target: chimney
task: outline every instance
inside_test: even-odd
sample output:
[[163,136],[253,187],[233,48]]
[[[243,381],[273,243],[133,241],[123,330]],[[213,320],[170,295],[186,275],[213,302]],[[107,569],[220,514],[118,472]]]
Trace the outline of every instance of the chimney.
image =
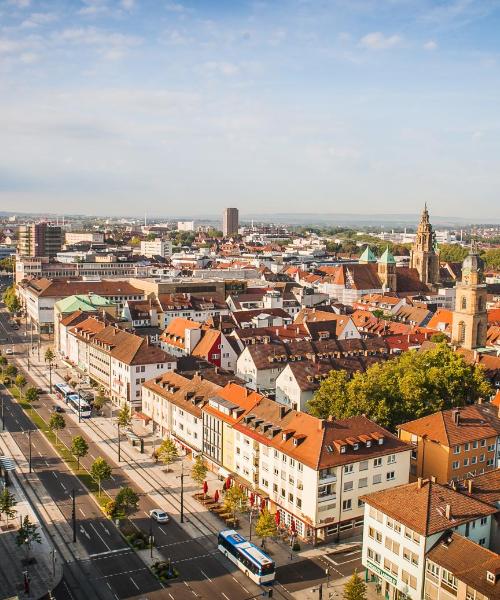
[[286,406],[282,405],[279,406],[279,411],[280,419],[282,419],[285,417],[287,410]]
[[479,405],[483,404],[484,401],[482,397],[478,399],[477,404],[479,404]]
[[455,425],[459,425],[460,423],[460,413],[459,409],[453,409],[452,412],[453,421]]
[[445,513],[446,518],[449,520],[451,520],[451,506],[450,504],[446,504]]
[[467,481],[467,485],[468,493],[471,494],[472,494],[473,490],[473,481],[472,479],[468,479]]
[[423,481],[422,477],[418,477],[417,482],[417,488],[420,489],[422,488]]
[[433,475],[430,476],[430,481],[433,483],[437,482],[436,481],[436,477]]
[[318,430],[322,431],[325,427],[325,419],[318,419]]

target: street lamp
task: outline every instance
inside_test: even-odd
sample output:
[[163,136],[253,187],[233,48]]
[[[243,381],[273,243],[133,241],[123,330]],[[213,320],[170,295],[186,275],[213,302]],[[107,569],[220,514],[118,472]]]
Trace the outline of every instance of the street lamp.
[[177,476],[177,479],[180,479],[181,483],[180,505],[180,522],[183,523],[184,521],[184,478],[183,463],[181,460],[181,475]]
[[1,413],[2,427],[2,431],[6,430],[5,429],[5,425],[4,406],[4,398],[2,394],[1,399]]
[[330,568],[328,567],[326,567],[325,572],[327,579],[327,584],[326,582],[327,590],[329,587],[329,582],[330,572]]

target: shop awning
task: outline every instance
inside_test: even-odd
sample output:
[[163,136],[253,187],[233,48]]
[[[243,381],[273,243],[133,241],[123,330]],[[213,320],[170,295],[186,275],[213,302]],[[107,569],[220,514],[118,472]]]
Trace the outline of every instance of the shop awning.
[[1,456],[0,459],[0,466],[6,471],[12,471],[16,469],[14,461],[10,458],[5,456]]

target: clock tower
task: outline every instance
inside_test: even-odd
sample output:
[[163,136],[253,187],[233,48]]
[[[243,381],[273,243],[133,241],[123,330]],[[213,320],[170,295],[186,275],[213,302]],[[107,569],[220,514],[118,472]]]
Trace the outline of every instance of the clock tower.
[[462,280],[457,283],[455,307],[452,322],[452,342],[467,349],[474,349],[486,346],[487,326],[487,313],[486,308],[487,290],[486,285],[483,281],[483,272],[484,264],[476,248],[473,244],[469,253],[463,262],[462,269]]
[[417,229],[416,238],[411,251],[410,258],[410,267],[418,270],[420,282],[430,286],[435,286],[439,281],[439,256],[436,250],[435,235],[429,219],[429,215],[426,203]]

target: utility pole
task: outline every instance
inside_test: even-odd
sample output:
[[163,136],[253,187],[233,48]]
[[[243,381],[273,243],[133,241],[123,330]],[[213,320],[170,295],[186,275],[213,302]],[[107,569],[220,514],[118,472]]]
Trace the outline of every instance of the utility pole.
[[181,475],[176,477],[181,480],[181,485],[180,504],[180,522],[183,523],[184,521],[184,479],[183,462],[181,462]]
[[81,400],[80,389],[78,386],[78,400],[79,398],[78,407],[78,422],[81,423]]
[[73,542],[76,542],[76,504],[75,493],[75,489],[73,488],[71,493],[72,499],[72,512],[71,516],[72,520],[73,538]]
[[2,427],[2,431],[6,430],[5,429],[5,425],[4,408],[4,398],[2,394],[1,399],[1,413]]
[[149,533],[150,553],[150,557],[152,560],[153,556],[153,545],[154,541],[152,525],[152,518],[150,515],[149,520]]
[[49,361],[49,393],[52,394],[52,361]]
[[120,424],[117,416],[117,430],[118,448],[118,462],[121,462],[121,454],[120,435]]
[[28,430],[29,450],[29,472],[31,475],[32,471],[32,454],[31,435],[31,429]]

